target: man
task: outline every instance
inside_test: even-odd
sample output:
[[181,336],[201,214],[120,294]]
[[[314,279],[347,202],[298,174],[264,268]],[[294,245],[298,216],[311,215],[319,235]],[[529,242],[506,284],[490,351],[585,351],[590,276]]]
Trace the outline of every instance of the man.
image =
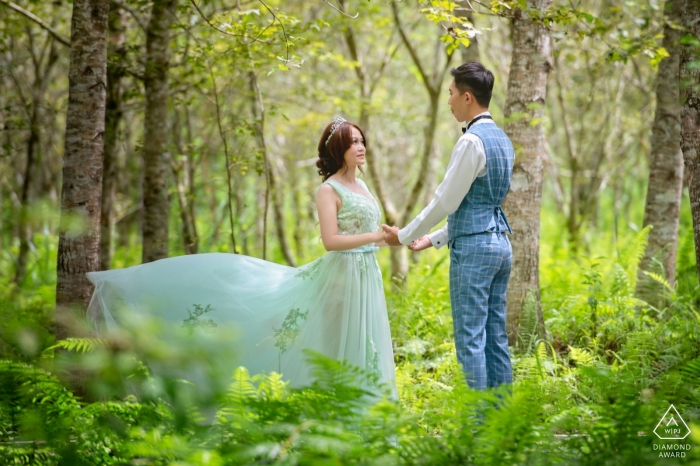
[[[391,245],[404,244],[416,252],[431,246],[439,248],[447,244],[450,250],[450,292],[457,357],[465,373],[469,386],[480,390],[513,382],[506,326],[506,292],[512,264],[512,249],[505,232],[513,233],[500,207],[510,187],[514,155],[512,144],[507,136],[494,122],[488,111],[494,80],[493,74],[478,62],[470,62],[451,70],[453,78],[448,103],[457,122],[468,122],[463,135],[454,147],[445,177],[435,192],[435,197],[423,211],[403,229],[383,225],[386,235],[386,242]],[[447,216],[449,221],[443,228],[429,235],[425,233]]]

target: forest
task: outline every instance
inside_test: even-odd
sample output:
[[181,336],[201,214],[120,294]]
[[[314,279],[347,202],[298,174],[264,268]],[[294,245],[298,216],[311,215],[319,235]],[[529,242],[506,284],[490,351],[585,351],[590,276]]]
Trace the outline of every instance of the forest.
[[[639,465],[700,464],[700,0],[0,0],[0,465],[224,465],[255,464],[314,465]],[[447,248],[413,252],[405,247],[382,247],[376,254],[383,279],[399,399],[364,389],[374,375],[352,364],[308,352],[314,383],[292,388],[280,373],[222,369],[241,353],[236,334],[221,332],[206,339],[191,336],[208,310],[194,306],[189,333],[154,319],[134,319],[119,338],[109,339],[84,322],[94,289],[85,273],[126,268],[170,257],[211,253],[244,255],[300,269],[324,255],[315,200],[322,181],[316,166],[320,134],[336,115],[360,125],[366,137],[367,157],[362,176],[381,209],[381,223],[404,227],[431,201],[462,131],[448,107],[450,70],[470,61],[482,62],[496,77],[489,111],[516,148],[512,182],[502,207],[512,228],[513,266],[507,293],[507,332],[513,367],[513,386],[482,391],[470,389],[455,355]],[[188,381],[167,367],[199,374]]]

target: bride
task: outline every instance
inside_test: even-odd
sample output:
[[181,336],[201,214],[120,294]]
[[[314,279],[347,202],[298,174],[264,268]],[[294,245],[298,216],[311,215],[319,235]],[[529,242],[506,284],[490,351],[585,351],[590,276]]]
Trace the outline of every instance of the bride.
[[379,228],[380,212],[378,205],[363,181],[354,175],[365,164],[366,144],[363,131],[356,125],[337,116],[324,130],[318,145],[318,173],[324,179],[316,198],[322,243],[329,253],[300,268],[289,267],[243,255],[216,253],[189,255],[165,259],[128,268],[86,274],[96,288],[87,313],[98,334],[112,334],[124,326],[129,312],[156,317],[191,330],[215,331],[217,327],[236,326],[241,336],[235,366],[244,366],[252,373],[277,371],[294,386],[308,385],[313,380],[303,350],[310,349],[357,366],[376,376],[379,384],[388,387],[393,397],[397,398],[392,346],[381,274],[374,253],[384,243],[384,232]]

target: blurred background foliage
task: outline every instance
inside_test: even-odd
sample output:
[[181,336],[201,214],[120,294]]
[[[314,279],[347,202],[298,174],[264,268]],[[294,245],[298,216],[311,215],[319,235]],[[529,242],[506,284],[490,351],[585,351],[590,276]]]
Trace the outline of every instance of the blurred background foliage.
[[[665,291],[662,303],[651,305],[634,296],[639,267],[650,229],[642,229],[657,70],[665,51],[661,46],[663,1],[607,0],[577,3],[557,1],[539,18],[551,29],[552,45],[544,118],[546,146],[540,246],[540,291],[547,338],[536,336],[536,302],[525,308],[519,339],[513,348],[515,381],[512,394],[469,391],[454,354],[445,251],[430,250],[410,256],[407,281],[392,279],[393,260],[388,249],[377,253],[385,279],[399,385],[398,403],[358,389],[356,382],[370,375],[312,353],[318,381],[306,389],[289,389],[278,375],[219,370],[209,362],[235,353],[235,337],[215,342],[178,336],[180,343],[156,346],[154,336],[170,332],[160,322],[140,322],[121,340],[78,339],[53,341],[60,189],[68,82],[68,49],[42,27],[0,5],[0,342],[0,457],[5,464],[612,464],[698,464],[700,460],[700,297],[690,207],[686,189],[681,209],[675,284],[665,284],[663,274],[653,277]],[[417,178],[424,177],[425,190],[409,214],[418,212],[439,182],[460,129],[446,109],[448,78],[438,71],[476,57],[497,75],[491,109],[496,122],[503,124],[512,45],[511,11],[528,8],[529,2],[467,2],[475,8],[465,23],[452,2],[399,2],[396,11],[439,95],[438,121],[430,134],[431,95],[417,66],[400,39],[390,1],[305,2],[181,2],[171,31],[168,166],[170,256],[194,252],[233,252],[232,233],[239,253],[299,266],[323,254],[313,200],[320,181],[314,166],[319,133],[335,114],[367,123],[369,154],[376,162],[369,188],[380,178],[392,208],[401,208]],[[122,47],[108,56],[108,65],[121,74],[120,118],[116,132],[111,268],[141,263],[145,25],[152,4],[144,0],[113,1],[125,24]],[[680,458],[660,458],[654,428],[672,402],[693,431],[682,443],[693,446]],[[59,34],[69,38],[71,2],[26,0],[14,2],[45,20]],[[83,370],[88,390],[79,396],[67,389],[66,373]],[[266,199],[267,174],[274,175],[276,199]],[[425,174],[418,169],[427,140],[430,164]],[[182,370],[169,376],[148,370],[154,365]],[[180,375],[201,366],[196,383]],[[453,21],[456,30],[445,31],[444,21]]]

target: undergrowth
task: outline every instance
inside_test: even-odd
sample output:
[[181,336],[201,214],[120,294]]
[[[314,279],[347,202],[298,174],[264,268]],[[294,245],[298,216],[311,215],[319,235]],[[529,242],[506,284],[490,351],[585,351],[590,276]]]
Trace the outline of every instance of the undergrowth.
[[[289,388],[279,374],[251,374],[243,367],[226,374],[215,367],[192,382],[151,367],[175,367],[186,371],[229,350],[228,341],[192,350],[156,344],[157,324],[139,323],[132,337],[116,342],[97,339],[69,339],[56,344],[52,338],[53,282],[40,262],[30,269],[31,286],[16,287],[3,277],[0,285],[0,464],[159,464],[198,465],[251,464],[565,465],[700,464],[700,319],[696,269],[686,233],[680,240],[677,284],[672,288],[660,274],[646,275],[665,291],[661,305],[653,306],[635,297],[636,281],[649,230],[640,230],[615,243],[601,236],[574,255],[565,242],[543,241],[541,260],[541,295],[547,335],[543,340],[536,335],[536,304],[526,306],[521,323],[521,338],[512,348],[515,383],[510,390],[479,392],[468,389],[454,355],[445,251],[425,251],[413,265],[405,291],[386,283],[400,400],[364,390],[369,374],[341,362],[308,353],[317,382],[306,388]],[[661,440],[653,431],[672,403],[692,432],[682,440]],[[689,445],[672,457],[661,456],[668,445]],[[80,396],[68,389],[81,376],[87,388]],[[386,268],[386,252],[381,252],[380,263]],[[54,254],[47,245],[42,254]]]

